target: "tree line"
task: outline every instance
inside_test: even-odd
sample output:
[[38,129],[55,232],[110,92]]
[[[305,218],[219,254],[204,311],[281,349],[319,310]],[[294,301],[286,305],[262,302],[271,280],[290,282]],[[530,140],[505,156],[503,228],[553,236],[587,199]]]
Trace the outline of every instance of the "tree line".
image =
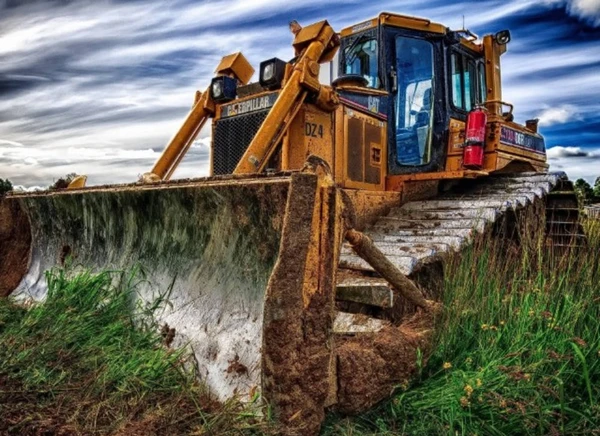
[[5,180],[0,178],[0,197],[2,196],[13,189],[13,186],[11,182],[7,179]]
[[[77,173],[68,173],[65,177],[61,177],[48,187],[48,189],[53,190],[62,189],[66,189],[74,178],[77,177]],[[0,178],[0,196],[2,196],[9,192],[13,190],[13,185],[9,179],[3,180],[5,179]]]
[[581,201],[585,204],[600,203],[600,177],[596,177],[593,187],[584,179],[577,179],[574,185],[576,191]]

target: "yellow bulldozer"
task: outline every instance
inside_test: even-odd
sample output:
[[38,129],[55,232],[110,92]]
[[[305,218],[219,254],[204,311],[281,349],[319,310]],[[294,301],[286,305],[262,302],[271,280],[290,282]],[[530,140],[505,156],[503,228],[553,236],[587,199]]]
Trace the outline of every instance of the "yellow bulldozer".
[[[259,391],[285,434],[316,434],[327,410],[358,414],[389,396],[395,386],[408,381],[432,350],[446,259],[481,237],[506,236],[519,214],[534,211],[548,247],[559,250],[585,244],[572,184],[564,174],[547,172],[545,145],[533,119],[523,125],[513,121],[513,106],[501,99],[500,58],[511,38],[507,30],[479,37],[467,30],[455,31],[426,19],[383,12],[377,17],[335,32],[326,20],[304,27],[293,23],[295,57],[288,62],[275,58],[260,63],[257,83],[249,83],[255,71],[240,52],[224,57],[206,91],[196,93],[193,107],[153,168],[133,184],[85,187],[85,177],[76,178],[66,190],[10,194],[0,201],[0,295],[42,300],[47,290],[43,272],[72,258],[74,263],[94,269],[144,267],[149,279],[140,285],[140,298],[149,301],[168,288],[168,303],[158,320],[175,330],[175,344],[190,346],[196,357],[200,377],[217,399],[248,398]],[[211,174],[206,178],[171,180],[172,175],[208,119],[212,119]],[[322,65],[330,66],[332,83],[320,83]]]

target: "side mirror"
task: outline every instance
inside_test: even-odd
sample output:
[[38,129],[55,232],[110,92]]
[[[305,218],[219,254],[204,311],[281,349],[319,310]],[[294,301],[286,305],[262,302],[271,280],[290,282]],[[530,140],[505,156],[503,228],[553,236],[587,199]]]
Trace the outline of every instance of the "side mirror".
[[508,30],[498,31],[494,36],[494,38],[497,43],[501,45],[504,45],[509,43],[511,39],[510,31]]

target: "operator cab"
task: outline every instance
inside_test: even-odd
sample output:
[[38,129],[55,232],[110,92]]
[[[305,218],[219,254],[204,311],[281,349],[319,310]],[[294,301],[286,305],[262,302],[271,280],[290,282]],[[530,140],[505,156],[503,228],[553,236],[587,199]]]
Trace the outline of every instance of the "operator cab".
[[[363,93],[372,93],[384,107],[379,109],[385,112],[387,122],[388,154],[387,165],[388,175],[396,175],[443,171],[446,166],[448,127],[452,119],[464,122],[472,109],[485,101],[487,93],[483,49],[473,42],[475,35],[465,37],[441,25],[419,18],[382,13],[378,18],[357,25],[342,31],[338,70],[339,76],[334,85],[343,96],[346,91],[361,93],[356,85],[361,84]],[[353,86],[345,86],[345,78],[355,78]]]

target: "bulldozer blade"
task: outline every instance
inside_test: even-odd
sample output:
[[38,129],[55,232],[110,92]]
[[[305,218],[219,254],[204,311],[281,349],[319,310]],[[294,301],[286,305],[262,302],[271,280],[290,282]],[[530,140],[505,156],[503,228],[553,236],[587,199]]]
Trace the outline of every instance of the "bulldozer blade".
[[175,345],[189,345],[195,354],[201,379],[218,399],[245,398],[262,389],[263,396],[272,406],[276,420],[283,422],[295,416],[294,426],[303,426],[302,435],[315,433],[323,419],[325,409],[335,396],[334,358],[332,341],[335,277],[341,244],[341,216],[337,190],[329,180],[312,173],[296,173],[274,176],[261,175],[220,177],[144,185],[136,184],[10,195],[0,201],[0,294],[42,301],[48,291],[43,272],[67,262],[94,270],[142,268],[147,277],[137,288],[140,300],[149,302],[160,296],[168,303],[156,316],[159,323],[175,330]]

